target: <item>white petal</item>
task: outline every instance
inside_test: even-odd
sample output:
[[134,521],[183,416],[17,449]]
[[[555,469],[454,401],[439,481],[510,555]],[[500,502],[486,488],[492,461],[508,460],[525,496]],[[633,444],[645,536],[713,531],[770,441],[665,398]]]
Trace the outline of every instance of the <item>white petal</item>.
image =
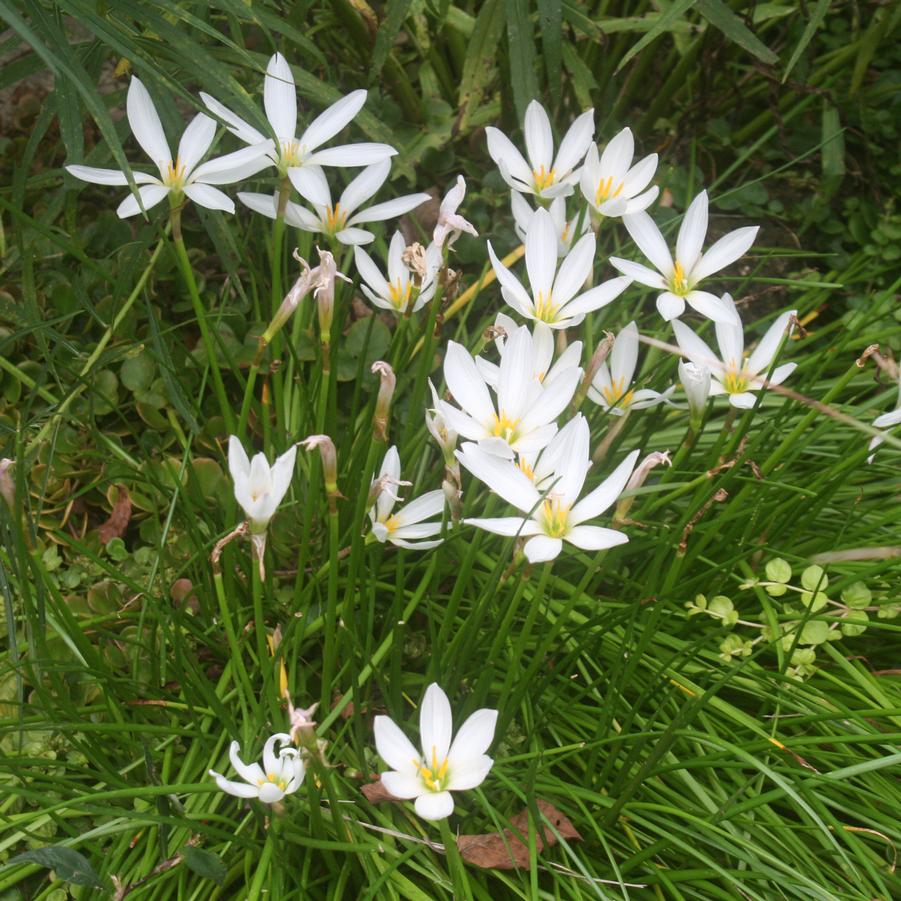
[[716,322],[715,331],[722,361],[726,368],[737,370],[741,369],[743,361],[744,335],[742,327],[732,322]]
[[782,314],[775,320],[750,356],[747,366],[749,372],[754,375],[764,372],[768,369],[787,331],[791,318],[795,311],[789,311]]
[[[428,538],[440,533],[442,526],[441,522],[421,522],[413,524],[396,527],[391,533],[390,540],[395,543],[398,539],[414,539]],[[441,494],[443,500],[443,492],[439,491],[435,493]]]
[[621,532],[611,529],[594,526],[581,525],[571,528],[565,539],[582,550],[602,550],[628,542],[628,536]]
[[659,188],[656,185],[643,193],[627,201],[625,214],[630,214],[644,210],[652,204],[659,194]]
[[432,198],[424,192],[406,195],[371,206],[352,217],[347,224],[357,224],[384,220],[404,215]]
[[271,491],[276,506],[281,503],[290,486],[293,476],[297,447],[293,444],[288,450],[276,459],[271,469]]
[[336,167],[346,167],[367,166],[381,162],[397,154],[397,150],[390,145],[382,143],[361,142],[353,144],[337,146],[317,151],[309,155],[305,160],[305,164],[311,164]]
[[459,728],[448,753],[449,769],[485,754],[493,740],[499,711],[492,709],[482,708],[470,715]]
[[707,232],[708,222],[708,199],[706,191],[701,191],[694,199],[690,205],[681,224],[677,240],[676,251],[676,258],[681,264],[685,273],[689,275],[699,258]]
[[522,326],[508,337],[500,363],[497,393],[498,410],[501,415],[515,421],[522,417],[529,399],[529,389],[534,383],[534,358],[532,337],[526,326]]
[[408,541],[395,537],[390,537],[388,540],[394,545],[405,548],[420,550],[424,550],[436,547],[444,543],[441,539],[430,541],[420,541],[414,542]]
[[496,518],[467,518],[463,520],[465,524],[480,528],[491,533],[509,537],[534,535],[538,532],[538,527],[534,520],[515,517],[500,517]]
[[542,105],[536,100],[532,100],[528,105],[525,115],[523,132],[529,161],[533,170],[543,167],[547,173],[551,168],[553,160],[553,137],[548,116]]
[[[623,180],[623,194],[631,198],[643,191],[655,174],[658,163],[658,157],[657,153],[652,153],[641,160],[629,169]],[[655,187],[648,194],[653,192],[653,196],[642,206],[635,209],[642,209],[650,203],[660,190]]]
[[729,401],[731,405],[739,409],[749,409],[755,406],[758,398],[756,394],[749,392],[741,393],[729,393]]
[[616,381],[621,381],[621,386],[624,391],[631,384],[637,363],[639,338],[639,334],[636,324],[632,321],[620,331],[615,340],[611,355],[610,367],[612,379]]
[[381,773],[380,778],[385,789],[396,798],[411,799],[420,795],[423,791],[423,782],[415,772],[403,772],[389,771]]
[[[396,446],[391,446],[386,453],[378,477],[386,477],[394,483],[400,481],[401,471],[398,451]],[[383,490],[379,495],[376,502],[377,519],[383,523],[390,515],[395,505],[394,488]]]
[[769,379],[769,383],[772,385],[779,385],[794,371],[797,366],[793,361],[776,367]]
[[666,281],[660,273],[641,264],[615,257],[610,257],[610,263],[620,272],[642,285],[662,290],[666,290]]
[[634,468],[639,454],[639,450],[633,450],[602,483],[572,508],[570,515],[570,522],[574,525],[578,525],[587,520],[597,517],[612,505],[623,491]]
[[[67,172],[83,181],[96,184],[122,186],[127,185],[128,181],[125,173],[119,170],[91,167],[80,165],[69,165],[65,167]],[[132,171],[133,180],[136,184],[159,183],[156,177],[142,172]]]
[[420,738],[425,760],[429,763],[436,762],[439,766],[446,757],[450,746],[452,734],[452,715],[449,701],[447,696],[437,683],[431,683],[427,689],[420,706]]
[[582,236],[561,263],[560,268],[553,285],[553,298],[555,304],[564,305],[582,288],[591,272],[596,248],[596,242],[593,232]]
[[621,276],[606,281],[582,294],[565,305],[558,315],[562,317],[580,317],[589,312],[599,309],[615,300],[631,283],[631,279],[625,276]]
[[579,368],[569,368],[556,373],[553,379],[546,379],[541,391],[533,400],[522,420],[522,430],[526,432],[552,422],[560,415],[572,399],[583,371]]
[[250,463],[246,453],[239,439],[234,435],[229,437],[228,454],[228,463],[231,476],[235,480],[249,478]]
[[261,143],[243,148],[232,153],[212,159],[198,166],[191,175],[191,181],[217,185],[234,183],[249,178],[273,164],[272,159],[274,148],[272,141],[266,140]]
[[506,501],[523,512],[528,513],[537,507],[540,501],[540,495],[528,477],[511,461],[489,453],[483,449],[472,445],[466,445],[455,453],[461,464],[473,475]]
[[741,228],[729,233],[714,243],[700,259],[689,274],[689,283],[694,284],[706,277],[724,268],[745,254],[755,240],[759,227],[754,226]]
[[377,752],[382,759],[394,770],[400,773],[416,772],[421,757],[420,753],[390,717],[381,715],[374,718],[374,734]]
[[[344,128],[357,114],[365,103],[367,96],[367,90],[360,89],[353,91],[330,106],[312,121],[300,138],[301,143],[311,150],[328,141]],[[356,163],[351,163],[347,165],[359,165]]]
[[194,183],[185,186],[183,190],[185,195],[198,204],[206,208],[234,213],[235,209],[233,201],[223,192],[217,188],[206,184]]
[[486,130],[486,136],[489,154],[502,171],[506,170],[514,179],[529,184],[532,180],[532,175],[530,167],[522,155],[509,138],[498,129],[489,126]]
[[441,400],[439,409],[449,428],[456,432],[459,436],[472,440],[480,440],[488,435],[488,431],[483,424],[445,402]]
[[428,792],[417,797],[414,806],[418,815],[427,821],[435,821],[447,818],[453,813],[454,805],[452,794],[448,791],[436,793]]
[[[396,521],[399,526],[408,526],[426,519],[443,514],[445,503],[445,497],[443,491],[435,490],[426,493],[410,502],[395,514]],[[407,537],[415,537],[411,535]]]
[[[370,244],[374,239],[374,234],[365,229],[355,228],[345,228],[337,233],[335,236],[340,243],[349,246],[356,246]],[[314,229],[320,231],[324,230],[321,226]],[[287,217],[285,221],[289,221]]]
[[249,764],[245,764],[239,756],[240,744],[236,740],[230,743],[229,754],[229,758],[232,766],[242,779],[251,784],[256,784],[266,777],[258,763]]
[[493,759],[484,754],[473,758],[468,758],[464,762],[450,765],[448,771],[449,782],[448,786],[449,790],[458,791],[473,789],[482,783],[487,776],[493,764]]
[[624,180],[634,155],[634,136],[628,127],[623,129],[608,142],[600,159],[600,175],[603,179],[612,177],[614,184],[618,183]]
[[574,504],[582,490],[587,473],[591,463],[589,453],[590,436],[587,420],[581,416],[575,418],[575,425],[570,432],[571,437],[569,442],[562,452],[548,486],[542,486],[543,491],[547,487],[556,495],[559,495],[566,506]]
[[496,415],[487,386],[479,373],[473,358],[465,348],[455,342],[449,341],[444,362],[444,374],[449,390],[461,408],[482,423],[490,421]]
[[535,298],[541,293],[547,301],[551,293],[556,269],[557,257],[556,249],[557,237],[552,218],[546,209],[539,208],[534,214],[530,223],[525,244],[525,259],[532,293]]
[[300,167],[291,167],[286,171],[293,186],[303,198],[315,206],[324,207],[330,207],[332,203],[330,189],[323,169],[317,165],[307,165]]
[[671,321],[682,315],[685,309],[685,300],[681,297],[668,291],[665,291],[658,296],[656,303],[656,308],[665,321]]
[[558,368],[562,370],[571,366],[578,366],[581,355],[581,342],[576,342],[568,347],[555,364],[551,367],[555,345],[554,331],[545,324],[540,322],[535,323],[532,339],[533,347],[534,375],[541,378],[550,377],[551,372]]
[[245,192],[239,192],[237,196],[240,202],[255,212],[259,213],[273,219],[275,218],[277,209],[277,198],[272,195],[259,193]]
[[590,109],[576,118],[562,139],[558,152],[554,161],[554,168],[558,178],[563,178],[578,164],[582,161],[592,141],[594,132],[594,110]]
[[642,211],[623,217],[623,221],[630,235],[643,253],[665,278],[670,278],[673,273],[673,261],[665,241],[658,227],[647,213]]
[[[159,203],[168,195],[170,190],[167,186],[155,184],[147,184],[138,189],[141,199],[141,203],[145,212]],[[126,218],[142,212],[136,194],[131,194],[117,207],[117,215],[121,218]]]
[[289,65],[281,53],[275,53],[269,61],[264,82],[264,105],[267,118],[277,138],[282,141],[295,139],[296,134],[297,112],[297,103],[294,79]]
[[220,789],[233,796],[245,798],[254,798],[259,796],[259,787],[228,780],[220,774],[210,769],[209,774],[214,777]]
[[363,169],[345,188],[340,198],[341,208],[349,215],[377,192],[385,182],[390,172],[391,161],[387,159]]
[[189,124],[183,133],[178,148],[178,161],[186,173],[191,174],[209,149],[215,136],[217,124],[214,119],[202,113],[198,113]]
[[706,342],[702,339],[689,327],[680,321],[675,319],[672,324],[678,346],[682,351],[683,355],[696,365],[716,373],[722,371],[722,365],[718,356],[714,353]]
[[368,253],[357,245],[354,249],[354,259],[356,267],[361,277],[376,294],[383,298],[387,298],[390,292],[388,283]]
[[389,246],[387,265],[388,265],[388,277],[391,282],[398,280],[402,283],[409,282],[409,271],[403,260],[403,255],[406,249],[406,242],[403,235],[400,231],[396,231],[392,237]]
[[[496,255],[489,240],[487,246],[490,259],[499,283],[503,286],[504,299],[520,313],[524,309],[532,309],[531,299],[519,281],[501,261]],[[516,303],[507,298],[508,292]]]
[[217,117],[225,123],[229,131],[247,144],[256,145],[266,140],[265,136],[210,95],[200,91],[200,97],[209,110]]
[[688,305],[703,315],[717,323],[728,323],[742,327],[734,306],[708,292],[693,290],[684,298]]
[[511,191],[511,209],[514,220],[516,233],[520,241],[524,242],[530,221],[534,212],[531,206],[519,192]]
[[137,141],[149,158],[163,171],[173,159],[157,112],[148,92],[137,77],[132,77],[127,96],[127,115],[131,129]]
[[526,557],[530,563],[546,562],[554,559],[558,556],[562,549],[562,540],[558,538],[551,538],[544,535],[537,535],[527,541],[524,547],[524,552]]

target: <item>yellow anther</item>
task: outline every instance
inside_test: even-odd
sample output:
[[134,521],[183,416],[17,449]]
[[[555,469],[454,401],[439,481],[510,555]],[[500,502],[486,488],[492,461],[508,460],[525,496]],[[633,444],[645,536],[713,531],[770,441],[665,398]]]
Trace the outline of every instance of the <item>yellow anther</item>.
[[396,515],[389,517],[383,524],[388,531],[392,532],[398,528],[400,524]]
[[328,233],[333,234],[343,229],[347,219],[347,213],[341,210],[340,203],[336,203],[334,207],[328,206],[325,213],[326,229]]
[[301,165],[303,156],[299,142],[295,139],[289,139],[281,141],[281,159],[283,164],[288,167]]
[[166,175],[164,181],[167,186],[172,187],[180,187],[183,183],[185,175],[185,167],[177,157],[173,162],[171,159],[167,165]]
[[748,380],[744,372],[739,372],[733,368],[726,373],[723,379],[723,384],[726,390],[731,394],[736,394],[745,392],[748,388]]
[[496,437],[501,437],[508,441],[512,440],[515,437],[517,429],[521,420],[508,417],[502,410],[500,416],[494,413],[491,434]]
[[539,192],[549,187],[555,183],[556,177],[555,170],[551,167],[548,171],[543,164],[538,168],[532,171],[535,189]]
[[519,462],[519,467],[522,472],[533,482],[535,478],[534,468],[526,461],[521,459]]
[[389,294],[392,304],[399,310],[404,310],[409,303],[412,292],[412,285],[408,280],[404,286],[401,278],[398,278],[389,284]]
[[544,292],[539,291],[536,296],[534,302],[534,314],[537,320],[548,322],[554,322],[559,309],[559,305],[553,303],[553,296],[551,291],[545,298]]
[[614,190],[614,181],[612,175],[607,178],[599,181],[596,191],[596,206],[600,206],[605,201],[611,199],[616,199],[624,189],[624,183],[620,182]]
[[610,385],[605,386],[601,389],[601,393],[608,405],[612,407],[617,405],[623,408],[628,407],[633,398],[633,391],[625,391],[624,377],[612,380]]
[[558,497],[552,497],[545,500],[542,505],[542,510],[545,532],[550,537],[562,537],[568,533],[569,529],[568,523],[569,507],[562,504]]
[[670,287],[672,292],[679,296],[683,296],[689,292],[689,286],[683,266],[677,259],[674,264],[673,274]]

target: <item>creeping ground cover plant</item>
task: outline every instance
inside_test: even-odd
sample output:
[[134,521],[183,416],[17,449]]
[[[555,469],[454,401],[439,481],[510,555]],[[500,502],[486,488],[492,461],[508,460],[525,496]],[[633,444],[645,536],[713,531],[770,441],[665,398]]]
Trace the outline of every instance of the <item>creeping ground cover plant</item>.
[[[23,151],[29,161],[53,120],[61,143],[35,185],[55,192],[24,203],[27,174],[0,195],[0,280],[15,272],[23,299],[0,366],[0,591],[7,630],[0,672],[1,897],[379,898],[896,897],[897,891],[898,643],[899,326],[888,263],[846,312],[835,298],[862,273],[810,195],[839,176],[835,116],[840,45],[797,103],[731,129],[704,106],[714,88],[691,77],[715,32],[755,58],[774,86],[808,74],[803,40],[782,77],[752,27],[793,29],[796,11],[704,4],[609,14],[539,3],[542,89],[527,3],[460,4],[436,8],[391,2],[283,10],[276,4],[148,7],[139,30],[131,7],[77,8],[92,39],[69,41],[69,10],[13,12],[10,25],[32,50],[20,69],[51,60],[56,92]],[[796,164],[805,202],[759,198],[784,169],[768,142],[788,141],[816,103],[821,115]],[[630,92],[657,63],[642,53],[664,34],[689,48],[659,91],[630,111]],[[672,124],[663,113],[686,79],[697,89],[697,110]],[[500,54],[511,75],[500,101],[489,85]],[[755,104],[759,74],[728,61]],[[812,189],[806,156],[822,151],[822,185]],[[106,45],[135,51],[105,69],[98,54]],[[878,32],[855,46],[866,74]],[[618,99],[606,91],[638,54]],[[829,3],[810,12],[810,42]],[[435,94],[465,84],[453,107]],[[832,249],[806,252],[822,229]]]

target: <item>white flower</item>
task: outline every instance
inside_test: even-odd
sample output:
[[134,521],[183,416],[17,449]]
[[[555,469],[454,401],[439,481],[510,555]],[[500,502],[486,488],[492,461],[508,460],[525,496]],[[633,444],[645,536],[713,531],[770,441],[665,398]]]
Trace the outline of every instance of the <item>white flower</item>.
[[228,459],[230,472],[234,483],[235,497],[250,521],[252,532],[263,533],[289,488],[295,463],[296,449],[293,445],[270,466],[264,454],[258,452],[250,462],[239,439],[233,435],[229,439]]
[[710,370],[705,366],[699,366],[694,363],[680,360],[678,367],[679,377],[688,402],[690,415],[693,425],[698,425],[703,418],[711,388],[711,379]]
[[[381,221],[405,214],[430,198],[426,193],[410,194],[380,203],[363,210],[355,212],[379,190],[388,177],[392,163],[387,159],[362,170],[344,189],[338,202],[333,205],[329,186],[322,169],[318,167],[306,168],[303,188],[297,189],[314,207],[315,212],[290,201],[286,205],[285,218],[286,223],[305,231],[324,234],[346,245],[368,244],[375,238],[370,231],[354,226],[375,221]],[[270,218],[276,218],[278,202],[277,195],[250,193],[238,193],[239,200],[251,209]]]
[[463,231],[477,238],[478,233],[473,225],[456,212],[465,197],[466,184],[462,175],[458,175],[455,185],[450,189],[442,200],[439,209],[438,220],[433,233],[433,242],[441,251],[446,241],[448,247],[453,245]]
[[[716,335],[722,361],[693,330],[678,320],[672,322],[678,344],[684,355],[697,366],[710,369],[712,377],[710,395],[728,394],[731,405],[745,409],[753,407],[756,401],[755,392],[763,388],[762,380],[769,370],[795,311],[787,311],[776,319],[749,357],[744,356],[744,336],[742,326],[729,322],[715,322]],[[769,379],[771,385],[780,385],[796,367],[796,363],[788,363],[776,367]],[[731,297],[727,294],[722,297],[725,305],[734,310]]]
[[497,534],[527,538],[523,552],[531,563],[550,561],[559,556],[564,540],[584,550],[600,550],[628,542],[628,536],[615,530],[583,524],[607,510],[624,490],[639,455],[638,449],[629,454],[607,479],[585,497],[579,500],[589,466],[587,424],[582,418],[574,428],[568,446],[560,446],[550,476],[543,476],[541,489],[513,462],[485,452],[477,445],[467,444],[457,454],[461,464],[497,494],[526,516],[464,519],[464,522]]
[[442,261],[440,250],[436,244],[430,244],[425,253],[426,274],[420,285],[403,257],[407,245],[401,232],[396,231],[390,243],[387,262],[388,276],[387,281],[369,254],[359,246],[354,246],[354,256],[357,269],[364,283],[359,287],[375,306],[399,314],[416,312],[433,297],[436,289],[436,276]]
[[593,144],[589,147],[581,173],[580,186],[586,200],[601,216],[617,217],[645,210],[657,197],[659,190],[656,186],[645,190],[656,171],[658,158],[656,153],[650,154],[632,166],[634,139],[630,128],[624,128],[605,147],[603,154],[599,154],[597,145]]
[[[287,174],[299,191],[305,179],[305,170],[326,166],[366,166],[394,155],[397,151],[389,145],[378,143],[363,143],[338,146],[321,150],[317,149],[347,126],[364,105],[367,95],[365,90],[353,91],[326,109],[297,137],[297,101],[293,74],[283,55],[277,52],[270,58],[264,82],[264,108],[269,125],[277,140],[277,146],[270,146],[264,156],[264,166],[275,164],[281,174]],[[266,140],[265,136],[210,95],[201,92],[200,96],[208,109],[224,122],[229,131],[247,144],[257,145]]]
[[465,348],[453,341],[449,342],[444,363],[445,382],[461,410],[442,400],[438,401],[440,411],[449,427],[465,438],[480,442],[487,451],[509,457],[515,452],[535,452],[545,446],[558,430],[554,421],[572,399],[582,371],[578,366],[568,366],[556,373],[553,379],[537,380],[535,370],[536,354],[532,336],[524,325],[507,337],[497,376],[497,403],[492,399],[488,385],[475,360]]
[[[236,741],[231,742],[229,754],[232,766],[244,782],[230,781],[211,769],[208,773],[215,778],[219,788],[231,795],[244,798],[257,798],[267,804],[273,804],[298,790],[305,778],[305,770],[298,749],[291,745],[291,735],[284,733],[278,733],[269,737],[264,746],[262,767],[257,763],[245,764],[238,755],[240,744]],[[280,747],[276,753],[276,743]]]
[[424,522],[429,518],[442,515],[445,502],[444,493],[440,490],[430,491],[410,502],[395,513],[394,508],[398,498],[392,487],[400,484],[401,468],[397,448],[393,445],[386,453],[378,478],[373,480],[374,487],[378,484],[382,485],[368,514],[372,525],[372,535],[380,542],[389,542],[397,546],[414,549],[428,549],[441,545],[441,540],[424,540],[440,533],[442,522]]
[[[886,429],[892,428],[901,422],[901,375],[899,375],[899,396],[895,410],[888,412],[877,417],[873,422],[873,426],[877,428]],[[874,435],[869,444],[869,450],[874,451],[879,445],[883,443],[883,439]],[[871,453],[866,462],[872,463],[875,454]]]
[[437,392],[431,380],[428,381],[429,386],[432,397],[432,407],[427,409],[425,413],[425,419],[428,430],[441,449],[446,463],[456,463],[454,453],[458,437],[457,433],[449,427],[440,409],[441,402]]
[[646,212],[638,212],[622,217],[627,229],[638,247],[658,271],[637,263],[613,257],[609,260],[617,269],[642,284],[662,291],[657,300],[657,309],[667,322],[683,314],[686,302],[695,310],[715,321],[738,321],[734,309],[724,306],[714,294],[696,288],[702,280],[726,267],[742,256],[754,242],[759,228],[755,226],[736,229],[717,241],[702,255],[702,250],[708,226],[708,198],[704,190],[691,203],[680,226],[674,262],[661,231]]
[[582,236],[562,261],[557,272],[557,232],[552,218],[548,210],[540,209],[534,213],[529,224],[525,242],[526,264],[532,295],[498,258],[489,241],[488,251],[506,302],[521,315],[559,329],[577,325],[582,322],[587,313],[601,308],[616,298],[630,283],[631,278],[617,277],[579,294],[591,272],[596,246],[595,236],[590,233]]
[[427,689],[420,707],[420,738],[422,751],[418,751],[389,716],[376,716],[374,722],[376,748],[380,756],[392,769],[380,774],[384,788],[397,798],[415,799],[415,811],[426,820],[442,820],[453,813],[454,801],[451,792],[475,788],[484,781],[494,762],[485,753],[493,740],[498,711],[486,708],[479,709],[466,719],[453,738],[453,721],[449,702],[445,692],[434,682]]
[[[171,193],[176,197],[185,195],[196,203],[210,209],[234,212],[234,202],[214,185],[233,183],[254,174],[264,167],[259,158],[272,143],[260,135],[258,145],[199,164],[213,142],[217,125],[213,119],[203,114],[196,115],[184,131],[179,143],[177,156],[173,159],[161,122],[150,95],[137,77],[132,77],[127,96],[127,115],[130,127],[137,141],[159,170],[159,177],[139,171],[132,171],[133,181],[140,186],[137,196],[132,194],[119,205],[116,212],[122,219],[151,209]],[[65,167],[71,175],[84,181],[106,185],[128,185],[127,176],[123,171],[75,165]]]
[[[547,209],[553,222],[557,238],[557,258],[564,258],[571,248],[577,227],[579,214],[570,219],[566,219],[566,199],[562,196],[554,198]],[[511,206],[514,219],[514,229],[520,241],[525,242],[528,229],[535,211],[520,193],[513,191],[511,195]],[[580,237],[590,230],[591,224],[590,217],[585,214],[580,231]]]
[[634,392],[630,388],[637,364],[638,354],[639,334],[636,324],[632,321],[620,331],[615,340],[610,355],[610,366],[605,360],[599,367],[588,390],[588,396],[606,411],[615,415],[622,415],[628,410],[636,410],[670,402],[669,398],[675,389],[673,385],[662,393],[649,389],[640,389]]
[[[535,486],[540,491],[550,488],[553,482],[554,474],[565,454],[569,454],[575,443],[585,449],[585,455],[583,459],[585,472],[590,468],[591,462],[587,455],[590,437],[586,418],[581,414],[577,414],[559,430],[545,448],[533,453],[520,453],[516,455],[516,463],[519,468]],[[467,442],[462,449],[470,453],[469,449],[477,446]]]
[[524,133],[528,162],[505,135],[498,128],[490,127],[486,129],[489,154],[498,166],[502,176],[509,186],[516,191],[535,195],[544,199],[572,193],[572,185],[578,180],[579,174],[576,168],[582,161],[592,140],[594,129],[594,110],[588,110],[575,120],[564,137],[555,158],[553,136],[549,119],[543,107],[536,99],[527,106],[524,124]]

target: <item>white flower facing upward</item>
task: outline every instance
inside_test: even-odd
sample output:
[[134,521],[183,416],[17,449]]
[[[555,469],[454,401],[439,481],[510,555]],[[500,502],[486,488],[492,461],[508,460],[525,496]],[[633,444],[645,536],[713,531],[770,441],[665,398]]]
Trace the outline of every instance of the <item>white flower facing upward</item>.
[[440,248],[434,243],[429,245],[425,252],[426,273],[421,282],[404,260],[406,242],[401,232],[396,231],[390,243],[387,262],[388,278],[384,277],[370,255],[360,246],[354,246],[354,256],[357,269],[362,279],[361,290],[375,306],[399,314],[417,312],[435,295],[437,274],[442,262]]
[[[273,143],[260,136],[261,145],[245,149],[199,164],[211,146],[218,126],[213,119],[203,114],[196,114],[183,133],[174,160],[157,111],[149,94],[137,77],[132,77],[127,96],[127,115],[130,127],[140,146],[158,168],[159,177],[139,171],[132,171],[133,181],[139,185],[138,196],[131,194],[117,207],[119,218],[126,218],[151,209],[171,194],[175,200],[183,195],[204,207],[234,213],[234,202],[213,185],[234,183],[258,172],[267,164],[260,161],[261,155]],[[123,186],[128,184],[128,178],[123,171],[69,164],[66,169],[71,175],[90,183]]]
[[375,743],[379,755],[392,769],[380,774],[384,788],[397,798],[414,799],[417,814],[427,820],[440,820],[452,815],[454,808],[452,792],[474,789],[484,781],[494,762],[486,753],[494,737],[498,711],[486,708],[479,709],[467,718],[454,736],[452,713],[447,696],[436,683],[432,683],[427,689],[420,707],[420,733],[421,751],[416,748],[390,717],[382,715],[374,718]]
[[[579,214],[567,220],[566,215],[566,198],[559,196],[554,199],[547,208],[553,222],[557,236],[557,258],[564,258],[571,248],[578,228]],[[525,242],[531,220],[536,211],[521,194],[514,191],[511,194],[511,206],[516,234],[520,241]],[[591,229],[590,217],[586,214],[582,219],[579,238]]]
[[584,524],[600,515],[612,505],[623,491],[635,466],[640,451],[631,452],[605,481],[579,501],[590,463],[588,452],[589,436],[587,422],[580,418],[567,445],[560,447],[550,475],[543,475],[540,489],[524,471],[513,462],[487,453],[474,444],[465,445],[457,454],[461,464],[493,492],[521,511],[524,516],[464,519],[466,523],[496,534],[527,538],[523,552],[530,563],[550,561],[559,556],[564,540],[581,549],[596,551],[628,542],[628,536],[616,530]]
[[284,733],[278,733],[268,737],[263,750],[263,767],[257,763],[246,764],[239,757],[240,744],[236,741],[231,742],[229,755],[232,766],[244,782],[232,781],[211,769],[208,773],[214,777],[220,789],[231,795],[243,798],[257,798],[266,804],[273,804],[282,800],[285,796],[296,792],[304,781],[305,769],[298,749],[292,745],[291,735]]
[[670,403],[669,399],[674,390],[673,385],[662,393],[649,389],[632,390],[631,386],[637,364],[638,356],[639,333],[635,322],[632,321],[620,331],[615,340],[610,355],[610,364],[602,362],[596,373],[588,390],[588,396],[607,412],[616,415],[622,415],[629,410],[643,409],[663,403]]
[[580,324],[588,313],[603,307],[621,294],[631,281],[629,277],[618,277],[584,291],[582,289],[592,270],[597,241],[591,232],[582,236],[557,267],[558,232],[548,210],[540,209],[535,211],[529,224],[525,242],[525,258],[531,293],[525,289],[521,283],[499,259],[488,241],[488,251],[506,303],[522,316],[546,324],[552,328],[561,329]]
[[545,446],[558,430],[555,421],[572,398],[582,373],[581,367],[571,365],[555,372],[553,379],[539,380],[536,376],[536,354],[533,337],[526,326],[521,326],[507,337],[496,378],[496,403],[492,398],[487,381],[473,357],[463,346],[452,341],[448,344],[444,364],[445,381],[460,409],[443,400],[438,400],[438,408],[449,427],[462,437],[479,442],[487,451],[509,457],[515,452],[535,452]]
[[474,226],[462,216],[458,214],[457,210],[465,197],[466,185],[462,175],[458,175],[455,185],[446,194],[440,204],[437,224],[433,232],[433,242],[441,251],[446,243],[448,248],[453,245],[461,233],[465,232],[477,238],[478,233]]
[[648,214],[644,211],[625,215],[623,221],[632,238],[657,271],[641,264],[611,256],[610,261],[617,269],[641,284],[661,290],[656,303],[659,314],[668,321],[682,315],[686,303],[698,312],[715,321],[739,322],[733,308],[725,305],[713,294],[698,289],[698,285],[706,278],[736,261],[751,247],[759,230],[756,226],[739,228],[725,235],[702,254],[708,226],[708,196],[703,190],[691,203],[680,226],[674,260],[659,229]]
[[578,169],[592,141],[594,130],[594,110],[588,110],[575,120],[565,135],[555,156],[553,135],[547,113],[537,100],[532,100],[527,107],[523,129],[528,162],[507,136],[495,127],[487,127],[486,132],[489,153],[507,184],[516,191],[547,199],[572,193],[572,187],[579,177]]
[[634,139],[630,128],[623,128],[605,147],[603,154],[599,154],[597,145],[593,144],[589,147],[580,175],[580,187],[586,200],[597,213],[607,217],[617,217],[645,210],[657,197],[659,190],[656,186],[645,190],[656,172],[658,157],[656,153],[652,153],[633,165]]
[[296,446],[292,446],[270,466],[264,454],[258,452],[250,462],[239,439],[233,435],[229,439],[228,457],[229,469],[233,480],[235,497],[247,516],[253,533],[263,533],[289,488],[293,473],[296,455]]
[[[764,388],[763,380],[767,375],[795,311],[787,311],[780,315],[772,324],[750,356],[745,356],[743,327],[729,322],[715,322],[717,341],[722,359],[689,327],[677,320],[672,322],[677,342],[684,356],[698,367],[709,369],[711,374],[710,395],[728,395],[729,401],[735,407],[745,409],[753,407],[757,399],[755,393]],[[771,385],[780,385],[796,367],[796,363],[786,363],[775,368],[768,380]],[[730,295],[725,294],[722,301],[734,309]]]
[[396,447],[392,446],[386,453],[378,477],[372,481],[372,490],[377,492],[374,503],[369,512],[372,529],[371,536],[380,543],[389,542],[400,547],[423,550],[436,547],[442,543],[441,539],[427,540],[440,533],[442,526],[441,521],[426,522],[431,518],[442,514],[445,502],[444,493],[440,490],[430,491],[411,501],[394,513],[394,508],[399,499],[395,489],[402,484],[399,455]]
[[[896,408],[892,411],[879,415],[873,422],[874,427],[882,429],[889,429],[901,423],[901,374],[899,374],[899,394]],[[879,445],[883,443],[883,439],[874,435],[869,444],[869,450],[874,451]],[[871,453],[866,461],[872,464],[875,454]]]
[[[430,198],[425,192],[406,195],[371,206],[366,209],[358,209],[382,187],[390,172],[391,162],[387,159],[362,170],[344,189],[338,202],[333,204],[329,186],[322,168],[312,167],[306,170],[302,188],[298,187],[299,192],[314,206],[314,212],[289,200],[286,206],[285,223],[308,232],[320,233],[333,238],[346,245],[369,244],[374,238],[373,232],[357,227],[362,224],[402,216]],[[243,192],[238,194],[239,200],[251,209],[273,219],[277,217],[278,196]]]
[[[337,134],[355,117],[366,101],[366,90],[353,91],[326,109],[297,137],[297,101],[294,78],[289,65],[282,54],[276,53],[270,58],[264,82],[264,108],[269,125],[278,142],[263,153],[263,166],[276,165],[282,175],[287,175],[299,190],[306,176],[303,170],[321,166],[366,166],[394,155],[397,151],[389,145],[378,143],[359,143],[323,149],[317,149]],[[200,96],[209,110],[223,121],[230,132],[247,144],[258,145],[267,140],[265,136],[210,95],[201,92]]]

